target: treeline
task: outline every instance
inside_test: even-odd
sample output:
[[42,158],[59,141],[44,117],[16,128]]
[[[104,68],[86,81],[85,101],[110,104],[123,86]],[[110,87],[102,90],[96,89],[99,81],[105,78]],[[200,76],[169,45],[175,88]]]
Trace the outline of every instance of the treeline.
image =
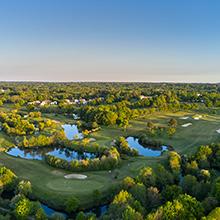
[[127,141],[124,137],[121,137],[117,140],[116,141],[114,145],[116,147],[120,154],[122,154],[130,156],[138,156],[138,151],[136,149],[132,149],[129,145]]
[[[38,201],[32,201],[28,198],[32,196],[32,185],[30,181],[26,180],[21,180],[9,169],[3,166],[0,166],[0,219],[9,220],[24,220],[28,219],[45,220],[64,220],[65,218],[63,215],[56,213],[50,216],[47,216],[43,209]],[[74,208],[68,199],[65,205],[67,212],[70,208]],[[10,194],[10,198],[5,199],[3,194]]]
[[99,158],[91,159],[77,160],[73,160],[69,162],[51,155],[46,155],[45,158],[46,163],[54,167],[71,171],[82,171],[101,170],[110,170],[118,166],[120,162],[120,155],[117,150],[117,149],[112,147],[104,152],[104,154]]
[[32,135],[36,132],[39,132],[49,128],[54,128],[57,126],[56,125],[52,120],[48,119],[43,119],[40,112],[31,112],[27,115],[23,115],[19,114],[17,110],[13,110],[13,111],[5,113],[6,112],[0,112],[0,118],[1,126],[2,130],[8,134],[8,135],[21,136]]
[[[43,111],[51,112],[54,111],[58,113],[64,112],[69,113],[75,108],[73,104],[69,104],[74,100],[81,100],[86,99],[91,106],[107,105],[115,104],[122,101],[127,101],[131,102],[131,108],[147,108],[152,106],[156,106],[159,108],[167,107],[164,104],[165,99],[169,109],[170,108],[178,108],[178,106],[183,104],[186,108],[188,104],[199,104],[208,107],[219,107],[220,103],[219,84],[196,84],[150,83],[97,83],[93,82],[89,83],[36,83],[14,82],[8,83],[0,82],[0,105],[5,104],[13,104],[16,108],[20,108],[24,106],[29,106],[31,111],[37,107]],[[29,105],[27,104],[35,101],[44,102],[46,99],[56,103],[53,105],[48,104],[36,107],[35,105]],[[80,105],[84,105],[83,100]],[[70,102],[66,102],[66,100],[70,100]]]
[[[114,198],[109,207],[107,213],[99,218],[102,220],[121,219],[128,220],[159,220],[194,219],[200,219],[204,220],[213,219],[218,219],[220,215],[220,178],[218,174],[220,167],[220,144],[214,144],[207,146],[201,146],[192,157],[180,156],[176,151],[171,151],[166,161],[162,164],[154,165],[154,167],[143,167],[135,178],[129,177],[124,178],[120,186],[121,190]],[[87,214],[80,213],[76,219],[79,219],[83,216],[87,220]]]

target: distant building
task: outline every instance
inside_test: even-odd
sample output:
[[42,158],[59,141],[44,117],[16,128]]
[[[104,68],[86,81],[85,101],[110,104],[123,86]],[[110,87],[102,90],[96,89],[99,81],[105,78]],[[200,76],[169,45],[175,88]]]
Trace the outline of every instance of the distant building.
[[54,101],[49,104],[51,105],[57,105],[59,103],[56,101]]
[[48,105],[52,102],[49,100],[45,100],[41,102],[40,106],[43,106]]
[[28,105],[40,105],[41,103],[41,102],[37,100],[38,101],[28,102]]

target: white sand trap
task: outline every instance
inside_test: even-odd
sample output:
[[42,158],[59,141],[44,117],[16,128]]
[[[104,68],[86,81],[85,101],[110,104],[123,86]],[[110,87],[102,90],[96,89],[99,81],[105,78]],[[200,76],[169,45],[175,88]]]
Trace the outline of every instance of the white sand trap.
[[187,124],[183,124],[182,127],[187,127],[192,125],[192,123],[185,123]]
[[188,116],[186,117],[180,117],[180,119],[186,120],[190,118]]
[[95,142],[97,140],[94,138],[90,138],[89,141],[91,142]]
[[215,131],[220,134],[220,129],[219,129],[217,130]]
[[78,174],[67,174],[69,175],[65,175],[64,178],[69,179],[78,179],[83,180],[87,178],[87,176],[86,175]]
[[194,120],[199,120],[203,117],[200,115],[194,117],[193,116]]

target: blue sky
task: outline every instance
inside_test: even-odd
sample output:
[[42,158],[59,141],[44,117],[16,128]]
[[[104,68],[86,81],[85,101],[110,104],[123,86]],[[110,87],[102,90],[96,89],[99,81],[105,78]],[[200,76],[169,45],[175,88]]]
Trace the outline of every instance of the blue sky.
[[176,0],[85,0],[0,0],[0,80],[82,81],[154,81],[187,82],[220,82],[220,1],[214,0],[186,0],[182,1]]

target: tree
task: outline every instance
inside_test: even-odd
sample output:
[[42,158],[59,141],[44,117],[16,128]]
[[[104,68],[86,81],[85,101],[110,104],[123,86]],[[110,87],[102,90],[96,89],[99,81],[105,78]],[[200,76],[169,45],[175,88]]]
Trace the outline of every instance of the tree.
[[218,202],[216,198],[211,196],[210,196],[206,198],[202,201],[202,206],[204,207],[206,215],[208,213],[215,208],[218,204]]
[[16,218],[19,219],[24,220],[22,219],[27,219],[27,218],[31,211],[32,206],[30,201],[29,200],[25,198],[21,198],[17,203],[16,205],[15,212]]
[[177,173],[179,173],[181,168],[181,159],[180,155],[176,152],[175,151],[171,151],[169,154],[169,165],[172,171],[172,172]]
[[184,192],[191,195],[195,195],[194,192],[195,194],[195,190],[198,184],[198,182],[195,176],[189,175],[189,174],[185,176],[184,177],[182,183],[182,187]]
[[139,212],[135,211],[136,210],[131,207],[129,206],[128,205],[122,215],[123,219],[124,220],[143,220],[143,216]]
[[177,124],[177,120],[173,118],[172,117],[168,123],[168,126],[171,127],[176,128],[178,123]]
[[151,210],[157,207],[161,204],[161,196],[158,189],[155,187],[149,187],[147,190],[147,207],[150,211]]
[[66,205],[66,211],[69,213],[74,212],[78,207],[79,203],[78,199],[72,196],[70,199],[68,199],[65,205]]
[[218,200],[219,203],[220,201],[220,177],[218,177],[215,181],[213,185],[213,188],[212,193],[214,197]]
[[47,220],[47,217],[43,209],[41,208],[39,208],[36,212],[35,216],[36,220]]
[[218,220],[220,216],[220,207],[218,207],[216,208],[210,212],[208,216],[205,218],[203,219],[206,220]]
[[127,190],[131,188],[135,185],[135,183],[134,179],[128,176],[129,177],[125,177],[122,182],[123,189]]
[[186,219],[200,219],[203,215],[203,208],[200,202],[199,202],[194,198],[190,196],[185,194],[186,195],[180,195],[178,198],[171,202],[169,201],[159,208],[154,212],[149,214],[146,219],[149,220],[161,219],[166,220]]
[[174,201],[172,200],[177,199],[177,198],[181,193],[182,195],[182,188],[180,186],[174,185],[166,185],[162,192],[162,198],[166,201]]
[[143,182],[146,187],[155,186],[156,182],[156,177],[151,167],[147,167],[142,169],[141,170],[139,174],[138,179],[142,182]]
[[20,181],[17,187],[18,192],[26,196],[30,195],[32,192],[32,188],[31,183],[32,182],[23,180],[21,181]]
[[171,138],[176,132],[176,128],[174,127],[168,127],[167,132],[168,136]]
[[147,201],[146,197],[147,195],[147,191],[145,185],[142,183],[138,183],[134,185],[130,188],[130,192],[135,199],[141,202],[142,206],[146,206],[146,201]]

